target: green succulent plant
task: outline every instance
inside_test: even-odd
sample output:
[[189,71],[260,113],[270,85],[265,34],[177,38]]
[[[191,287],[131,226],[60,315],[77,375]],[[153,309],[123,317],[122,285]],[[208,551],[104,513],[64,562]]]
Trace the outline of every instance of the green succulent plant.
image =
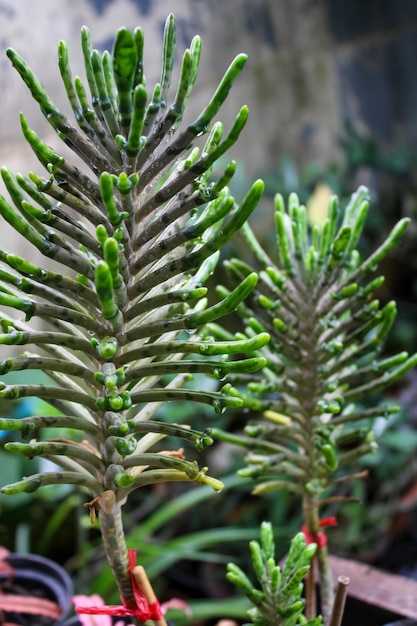
[[[57,109],[26,62],[11,48],[7,54],[57,135],[85,164],[80,169],[41,140],[21,115],[22,132],[47,174],[16,174],[4,167],[1,172],[13,204],[0,196],[0,214],[26,241],[49,260],[43,267],[0,247],[1,347],[13,346],[0,363],[1,375],[12,371],[41,370],[49,375],[50,384],[0,384],[0,400],[36,396],[48,402],[59,414],[0,420],[0,429],[18,431],[27,442],[8,442],[5,449],[31,458],[38,456],[54,461],[62,470],[38,473],[0,489],[5,494],[34,491],[43,486],[65,483],[81,486],[89,491],[91,516],[98,514],[105,550],[123,599],[128,603],[134,600],[122,523],[122,505],[134,489],[163,481],[195,481],[221,489],[221,482],[208,476],[206,468],[186,459],[179,451],[154,448],[163,438],[174,435],[201,448],[213,442],[209,434],[195,431],[187,425],[163,423],[156,414],[162,403],[180,401],[207,403],[220,413],[226,406],[241,406],[242,400],[231,395],[227,377],[233,372],[250,372],[265,364],[264,358],[252,354],[269,340],[267,332],[236,340],[217,341],[204,328],[236,308],[255,286],[258,275],[250,274],[233,292],[209,306],[205,284],[215,267],[222,247],[244,223],[262,195],[263,183],[257,180],[238,207],[227,186],[237,167],[232,160],[215,180],[211,178],[212,166],[235,143],[248,117],[248,108],[243,106],[227,133],[220,121],[212,123],[246,60],[241,54],[231,64],[210,101],[193,123],[181,128],[182,116],[196,79],[201,49],[200,37],[195,37],[183,55],[176,95],[168,103],[175,52],[175,19],[171,14],[166,21],[160,82],[149,93],[143,70],[143,30],[118,30],[112,53],[93,50],[89,31],[83,27],[81,37],[87,82],[72,77],[67,46],[61,41],[58,51],[59,69],[77,125]],[[186,387],[193,374],[203,374],[224,381],[218,390]],[[74,440],[42,440],[43,429],[73,429]],[[205,144],[198,138],[206,134]]]
[[[253,257],[253,264],[235,258],[225,262],[231,284],[240,284],[256,270],[259,274],[258,285],[237,310],[248,336],[268,332],[272,340],[260,350],[267,364],[257,373],[234,377],[232,393],[243,399],[245,406],[262,417],[247,424],[243,435],[212,431],[216,437],[239,444],[248,450],[240,475],[253,477],[257,482],[253,492],[258,494],[285,489],[301,499],[306,534],[319,545],[315,557],[319,566],[323,618],[328,624],[333,602],[333,584],[323,526],[327,520],[320,520],[320,510],[328,504],[342,499],[334,490],[339,483],[352,477],[349,468],[355,461],[376,449],[372,428],[375,418],[398,412],[399,407],[380,402],[377,393],[389,386],[417,364],[417,355],[409,356],[405,351],[389,357],[380,354],[395,318],[396,308],[394,301],[381,305],[375,294],[385,280],[376,274],[378,263],[400,242],[408,223],[407,219],[401,220],[393,229],[386,241],[366,259],[361,259],[357,246],[369,208],[367,190],[362,187],[354,194],[345,210],[341,212],[336,197],[330,201],[327,217],[321,226],[309,227],[307,211],[295,194],[290,195],[287,208],[279,194],[275,200],[275,218],[277,234],[277,252],[271,259],[256,238],[249,225],[245,224],[242,230]],[[232,337],[222,329],[212,326],[217,337],[226,340]],[[219,291],[225,298],[230,292],[223,286]]]
[[271,523],[265,522],[261,526],[261,543],[254,540],[250,542],[250,548],[254,570],[260,589],[254,587],[251,581],[239,566],[233,563],[229,563],[227,569],[227,577],[241,592],[247,596],[253,606],[247,613],[250,620],[249,624],[256,626],[302,626],[320,626],[323,622],[320,616],[307,619],[304,614],[305,606],[305,600],[302,595],[303,589],[303,581],[310,568],[311,560],[316,550],[317,546],[311,542],[308,546],[302,532],[298,533],[292,540],[284,566],[278,565],[275,560],[275,546],[272,527]]

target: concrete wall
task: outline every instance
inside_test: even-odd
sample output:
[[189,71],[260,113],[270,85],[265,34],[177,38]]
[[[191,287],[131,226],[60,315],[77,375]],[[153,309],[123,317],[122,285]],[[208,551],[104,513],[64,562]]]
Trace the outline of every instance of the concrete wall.
[[0,0],[0,88],[2,96],[0,115],[0,162],[19,170],[41,169],[21,139],[18,117],[19,109],[24,111],[33,127],[46,140],[55,145],[60,144],[31,101],[26,88],[5,56],[6,47],[13,46],[28,60],[58,105],[68,112],[57,68],[56,49],[59,39],[65,39],[69,43],[74,73],[83,73],[78,33],[83,24],[89,25],[97,49],[110,48],[117,27],[142,25],[146,36],[146,72],[149,85],[158,80],[163,26],[168,10],[176,13],[178,25],[178,57],[196,32],[203,37],[203,55],[200,72],[189,115],[198,113],[232,58],[240,51],[249,53],[249,61],[219,117],[230,123],[241,104],[248,104],[251,109],[250,121],[234,153],[241,162],[248,181],[258,172],[278,165],[280,158],[285,155],[292,157],[300,167],[313,160],[328,162],[340,157],[337,140],[342,131],[344,118],[348,116],[363,130],[372,132],[376,138],[388,143],[402,138],[413,139],[416,130],[417,76],[414,69],[417,56],[417,5],[414,1],[378,0],[213,0],[73,0],[68,2],[53,0]]

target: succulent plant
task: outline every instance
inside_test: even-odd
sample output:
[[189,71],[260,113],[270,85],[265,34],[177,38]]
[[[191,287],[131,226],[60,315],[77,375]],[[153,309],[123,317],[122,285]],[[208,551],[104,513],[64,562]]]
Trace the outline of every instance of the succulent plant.
[[[267,364],[257,373],[234,377],[232,393],[243,399],[245,406],[262,417],[247,424],[243,436],[217,431],[217,438],[234,442],[248,449],[241,475],[253,477],[257,481],[253,492],[258,494],[284,489],[301,499],[306,535],[318,545],[316,556],[319,565],[323,616],[327,624],[333,601],[333,583],[328,561],[326,539],[323,526],[335,520],[320,520],[320,510],[328,504],[344,498],[334,492],[336,485],[352,478],[350,468],[355,461],[376,449],[372,427],[375,419],[397,412],[400,407],[379,401],[377,393],[386,388],[417,364],[417,355],[409,356],[405,351],[392,356],[380,355],[396,315],[396,305],[392,301],[382,304],[375,295],[385,279],[376,273],[379,264],[401,240],[409,220],[404,218],[395,226],[385,242],[366,259],[362,259],[357,248],[369,208],[367,189],[360,187],[342,212],[335,197],[330,200],[327,216],[322,225],[309,226],[307,212],[295,194],[290,195],[287,208],[279,194],[275,198],[276,250],[272,259],[265,251],[248,224],[242,229],[248,247],[253,253],[253,264],[236,258],[225,262],[232,285],[240,284],[256,271],[259,275],[257,286],[237,310],[248,336],[268,332],[272,339],[260,351]],[[232,337],[221,328],[212,326],[217,337],[226,340]],[[219,291],[226,298],[229,291],[223,286]]]
[[[228,161],[219,177],[211,179],[212,166],[235,143],[247,120],[248,108],[242,107],[228,132],[215,118],[246,60],[241,54],[230,65],[212,97],[195,121],[182,128],[183,114],[196,79],[201,49],[200,37],[195,37],[183,55],[177,90],[170,104],[169,95],[175,52],[175,18],[170,15],[165,27],[161,78],[151,94],[146,86],[143,65],[143,30],[118,30],[112,53],[93,50],[89,31],[83,27],[81,37],[87,83],[71,73],[67,45],[61,41],[58,49],[59,69],[76,122],[76,126],[55,106],[26,62],[11,48],[7,53],[53,130],[84,164],[79,168],[42,141],[22,114],[21,123],[24,136],[47,173],[16,174],[4,167],[1,173],[13,203],[0,196],[0,215],[48,260],[43,267],[0,247],[1,346],[6,355],[0,363],[0,372],[41,370],[48,375],[51,384],[0,384],[1,400],[37,396],[55,408],[55,414],[0,420],[0,429],[18,431],[27,442],[8,442],[5,449],[27,456],[49,458],[62,469],[38,473],[2,488],[2,493],[32,492],[46,485],[67,483],[81,486],[90,493],[90,516],[98,515],[106,554],[125,602],[134,602],[122,521],[122,506],[133,489],[163,481],[196,481],[221,489],[221,482],[208,476],[206,468],[186,459],[182,451],[164,450],[159,441],[173,435],[195,444],[199,450],[213,441],[208,433],[197,432],[187,425],[163,423],[156,411],[166,402],[209,403],[218,413],[228,406],[241,406],[242,400],[231,395],[227,379],[218,391],[186,385],[196,372],[224,381],[232,372],[251,372],[265,363],[264,358],[251,355],[269,340],[267,332],[238,340],[216,341],[205,329],[207,324],[236,309],[254,287],[258,278],[254,272],[226,297],[208,305],[206,282],[216,266],[221,248],[244,223],[262,195],[263,183],[256,181],[238,207],[227,186],[236,169],[236,162]],[[42,440],[44,428],[56,430],[56,439]]]
[[323,623],[321,616],[308,619],[304,616],[305,600],[303,596],[303,581],[309,570],[311,561],[317,547],[314,543],[307,545],[303,532],[298,533],[292,540],[285,563],[282,567],[275,561],[275,545],[272,526],[269,522],[263,522],[260,529],[261,541],[251,540],[250,545],[253,567],[260,589],[254,587],[250,579],[240,567],[233,563],[229,563],[227,567],[227,578],[244,594],[248,597],[252,605],[248,611],[249,623],[258,626],[297,626],[303,624],[307,626],[319,626]]

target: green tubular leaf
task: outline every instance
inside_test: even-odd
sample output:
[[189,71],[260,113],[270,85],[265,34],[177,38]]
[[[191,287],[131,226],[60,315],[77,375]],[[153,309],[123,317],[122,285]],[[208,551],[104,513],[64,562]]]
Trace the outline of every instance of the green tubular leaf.
[[[185,401],[202,403],[211,405],[217,413],[221,413],[225,408],[230,407],[240,408],[244,402],[238,397],[234,397],[223,393],[209,392],[201,392],[197,390],[189,389],[154,388],[150,390],[140,390],[131,394],[133,404],[137,404],[147,402],[156,402],[165,401],[169,402],[176,401]],[[0,398],[2,393],[0,390]]]
[[294,211],[294,215],[290,215],[294,242],[294,253],[297,260],[305,264],[305,244],[307,240],[307,212],[305,206],[299,206]]
[[393,301],[389,301],[384,307],[381,312],[381,323],[378,328],[376,334],[371,338],[372,345],[377,346],[383,343],[394,323],[396,317],[397,311],[396,303]]
[[339,264],[343,262],[348,251],[348,247],[352,236],[352,231],[350,227],[347,226],[340,229],[333,242],[331,246],[331,251],[330,268],[332,268]]
[[250,373],[259,370],[266,364],[266,360],[262,357],[254,357],[247,359],[240,359],[237,361],[228,362],[222,361],[207,361],[209,362],[184,360],[177,363],[167,362],[163,362],[152,363],[134,367],[126,371],[126,382],[135,381],[143,377],[155,375],[160,376],[171,374],[184,373],[196,374],[199,373],[205,373],[221,380],[222,380],[229,374],[239,374]]
[[[168,200],[204,173],[228,150],[235,144],[247,122],[249,112],[248,107],[243,105],[225,139],[211,152],[203,155],[197,162],[170,181],[154,194],[149,201],[142,206],[141,215],[136,217],[138,221],[143,214],[148,214],[157,206]],[[194,136],[188,128],[177,140],[169,144],[163,153],[159,156],[157,161],[150,164],[143,171],[140,179],[139,190],[144,189],[156,175],[173,162],[174,158],[188,148]],[[140,159],[145,159],[147,152],[144,148],[141,152]],[[149,145],[149,149],[153,149],[153,145]]]
[[338,198],[334,196],[330,199],[329,204],[327,218],[323,225],[319,257],[319,265],[326,265],[328,261],[331,248],[331,243],[335,234],[337,226],[337,221],[339,210]]
[[279,566],[275,566],[272,570],[270,574],[270,580],[271,592],[274,596],[278,594],[281,584],[282,579],[281,574],[281,570]]
[[336,300],[341,300],[350,298],[355,295],[358,291],[358,286],[355,282],[350,284],[342,287],[336,292],[330,292],[331,297]]
[[361,383],[371,377],[374,377],[381,373],[388,371],[392,368],[402,364],[407,360],[409,356],[407,352],[402,352],[390,357],[384,359],[372,362],[372,364],[366,367],[356,368],[340,377],[338,382],[341,387],[345,385],[351,387],[355,386],[358,382]]
[[243,68],[247,60],[247,55],[243,54],[239,54],[233,61],[224,75],[210,102],[200,114],[198,118],[193,123],[189,128],[196,134],[198,134],[206,132],[212,119],[218,112],[220,108],[226,99],[233,84]]
[[34,99],[39,104],[43,114],[52,126],[57,130],[61,129],[64,123],[65,118],[57,109],[48,96],[42,85],[26,63],[15,50],[9,48],[6,53],[14,68],[18,71],[26,85],[28,86]]
[[257,541],[251,541],[249,545],[254,569],[255,573],[257,577],[260,581],[264,579],[265,575],[265,565],[262,551],[260,546]]
[[85,88],[80,78],[77,75],[74,79],[74,87],[81,107],[82,119],[79,124],[80,128],[89,136],[94,140],[97,138],[101,145],[107,152],[108,160],[118,168],[122,162],[120,153],[106,126],[97,115],[94,109],[90,105]]
[[37,248],[42,251],[46,248],[46,243],[43,237],[25,220],[10,206],[3,196],[0,196],[0,213],[11,226]]
[[118,99],[117,88],[114,80],[113,69],[113,63],[111,54],[105,49],[102,56],[102,64],[104,77],[105,81],[105,85],[106,93],[110,103],[115,121],[118,123]]
[[253,589],[253,585],[249,579],[240,567],[233,563],[227,563],[227,572],[226,576],[229,581],[236,585],[236,587],[246,595],[249,595]]
[[135,89],[133,93],[132,108],[132,115],[126,147],[126,154],[130,157],[136,157],[142,148],[143,147],[142,136],[142,132],[144,121],[146,108],[147,92],[145,86],[140,83]]
[[119,245],[115,238],[109,237],[105,242],[103,246],[104,259],[108,266],[112,277],[112,281],[114,289],[119,290],[121,286],[122,288],[123,282],[122,278],[119,272],[120,262],[120,250]]
[[115,40],[112,53],[113,59],[113,73],[119,96],[119,102],[120,124],[122,131],[128,130],[130,126],[132,107],[132,92],[134,87],[134,83],[137,73],[139,58],[138,54],[137,39],[133,33],[124,27],[118,30]]
[[[179,437],[179,438],[193,442],[197,449],[201,450],[208,446],[212,445],[214,440],[210,435],[209,431],[203,433],[189,428],[174,424],[167,424],[160,422],[150,420],[147,422],[136,422],[133,420],[128,423],[130,431],[137,434],[150,432],[163,434],[167,436]],[[117,435],[117,426],[109,428],[110,434]]]
[[[252,494],[256,495],[260,495],[271,492],[280,491],[286,491],[294,494],[300,496],[304,495],[304,490],[302,486],[289,480],[282,479],[284,480],[272,480],[265,482],[257,484],[252,491]],[[240,471],[238,475],[243,475]]]
[[[168,237],[159,245],[155,246],[143,259],[139,257],[134,266],[136,272],[137,271],[166,255],[171,251],[183,244],[194,241],[208,232],[211,227],[217,228],[224,218],[232,212],[234,205],[234,199],[225,193],[209,203],[196,223],[179,231]],[[142,243],[144,238],[144,233],[142,233]],[[137,247],[137,240],[133,246]]]
[[58,46],[58,59],[60,72],[67,95],[69,101],[78,124],[82,123],[83,115],[73,83],[69,60],[69,53],[67,43],[61,40]]
[[23,59],[12,49],[8,49],[7,54],[13,65],[17,70],[30,90],[33,97],[38,104],[44,116],[65,143],[71,147],[83,160],[92,166],[93,164],[100,170],[105,169],[106,161],[92,143],[82,135],[70,124],[68,120],[56,107],[49,97],[38,79]]
[[366,200],[361,203],[358,209],[353,226],[351,239],[348,246],[347,253],[353,252],[361,236],[366,219],[369,209],[369,202]]
[[[221,249],[242,226],[246,220],[256,207],[262,195],[264,187],[263,181],[256,181],[252,186],[235,213],[232,216],[222,227],[214,237],[196,251],[183,258],[165,265],[155,270],[152,274],[148,274],[143,280],[139,280],[135,286],[134,291],[138,292],[147,290],[159,282],[161,275],[166,277],[176,275],[180,272],[189,272],[199,267],[211,254],[216,253]],[[135,296],[131,289],[131,296]]]
[[413,355],[400,365],[391,371],[386,371],[384,374],[373,381],[362,385],[358,387],[354,387],[345,393],[345,401],[348,402],[357,401],[371,394],[381,391],[404,376],[406,373],[417,365],[417,355]]
[[[85,218],[94,225],[103,224],[107,223],[106,218],[100,210],[100,199],[99,186],[94,183],[89,179],[86,180],[80,173],[76,172],[78,184],[82,187],[89,197],[82,195],[71,185],[67,184],[65,189],[59,186],[55,181],[59,180],[53,174],[47,179],[30,172],[29,177],[34,183],[40,191],[46,192],[49,196],[75,210],[80,216]],[[75,180],[70,172],[66,177]],[[70,168],[65,165],[64,169],[69,171]]]
[[219,178],[213,185],[210,190],[211,196],[216,197],[218,193],[227,186],[233,177],[237,169],[237,165],[236,161],[230,161]]
[[144,33],[140,27],[136,27],[133,32],[133,34],[137,52],[137,59],[136,70],[134,78],[134,86],[135,88],[138,84],[145,83],[143,64],[144,40]]
[[68,307],[66,303],[57,306],[52,304],[47,304],[32,302],[32,306],[26,312],[26,318],[27,322],[33,315],[44,319],[58,319],[64,322],[84,328],[87,330],[95,332],[100,332],[101,328],[101,324],[93,316],[81,313],[71,307]]
[[400,410],[399,406],[383,405],[372,409],[362,410],[351,412],[347,412],[332,419],[332,424],[335,426],[360,421],[364,419],[372,419],[380,417],[389,418],[389,416],[397,414]]
[[114,183],[113,176],[107,172],[103,172],[100,177],[100,189],[102,200],[107,211],[110,223],[114,226],[118,226],[123,218],[123,214],[119,211],[114,193]]
[[18,287],[20,291],[22,291],[25,293],[31,293],[32,286],[30,281],[23,278],[19,275],[12,272],[2,267],[0,269],[0,282],[5,283]]
[[3,375],[11,371],[23,371],[29,369],[48,371],[58,371],[72,376],[76,376],[90,383],[94,384],[94,377],[89,368],[77,363],[62,359],[55,358],[51,358],[44,356],[36,356],[28,355],[26,356],[21,356],[5,359],[0,361],[0,374]]
[[[231,211],[234,205],[234,199],[230,197],[223,198],[223,195],[210,203],[196,223],[190,226],[176,232],[157,245],[143,258],[139,257],[134,266],[136,272],[162,258],[166,257],[170,251],[176,250],[175,255],[180,256],[180,247],[187,246],[198,241],[201,236],[202,240],[208,232],[218,230],[222,221]],[[200,272],[203,266],[204,265],[200,265]]]
[[62,456],[81,461],[89,466],[93,469],[103,472],[105,468],[103,461],[97,456],[81,445],[74,445],[65,443],[49,442],[32,442],[28,444],[17,442],[9,442],[5,444],[5,449],[10,452],[22,455],[28,458],[33,458],[37,456],[51,456],[58,457]]
[[352,226],[357,218],[358,213],[363,205],[363,203],[369,201],[369,193],[368,189],[364,186],[360,186],[355,193],[353,193],[347,206],[344,212],[343,222],[342,226]]
[[[37,227],[42,229],[46,236],[39,233],[37,229],[20,216],[8,203],[1,195],[0,198],[0,212],[9,224],[47,257],[54,259],[74,269],[87,276],[91,276],[92,269],[90,263],[74,248],[69,244],[65,244],[65,239],[54,232],[52,240],[48,239],[49,232],[37,221]],[[3,168],[2,173],[9,183],[9,171]]]
[[104,74],[101,56],[97,50],[93,50],[91,54],[91,65],[97,89],[98,96],[99,98],[97,103],[101,110],[103,117],[112,136],[115,137],[120,131],[118,120],[116,119],[110,98],[107,92],[106,80]]
[[369,441],[371,442],[366,442],[356,447],[349,451],[339,455],[338,461],[339,463],[339,468],[346,467],[356,462],[362,457],[368,454],[375,454],[378,448],[378,447],[375,441]]
[[[258,242],[254,233],[246,221],[242,226],[242,234],[245,240],[248,244],[251,250],[260,263],[264,266],[272,266],[273,264],[271,260]],[[232,263],[235,261],[233,258]]]
[[204,470],[200,470],[195,478],[191,479],[186,473],[177,470],[163,469],[155,469],[142,472],[135,476],[132,484],[125,493],[126,495],[135,489],[148,485],[162,483],[162,482],[187,481],[193,480],[199,484],[207,484],[217,491],[219,491],[223,488],[223,484],[218,480],[206,475]]
[[55,387],[50,387],[43,385],[5,385],[1,382],[0,387],[0,398],[15,400],[22,397],[35,397],[49,399],[56,399],[78,403],[91,409],[95,409],[95,402],[93,398],[85,393],[75,392],[74,390]]
[[321,451],[323,455],[326,465],[327,469],[331,472],[336,471],[338,464],[336,454],[334,447],[330,444],[326,444],[322,446]]
[[183,55],[182,63],[179,82],[176,95],[173,103],[170,108],[170,113],[175,120],[179,121],[182,117],[189,94],[191,90],[197,74],[198,61],[195,58],[190,50],[186,50]]
[[[270,339],[270,335],[265,332],[250,338],[220,342],[214,342],[212,338],[208,338],[204,341],[187,341],[177,340],[150,344],[122,353],[118,358],[118,362],[121,366],[139,359],[152,357],[163,354],[177,354],[182,353],[187,354],[192,353],[207,356],[217,356],[227,354],[252,353],[266,345]],[[2,336],[0,334],[0,341]]]
[[353,274],[351,278],[354,280],[356,275],[361,276],[370,272],[374,272],[381,260],[387,256],[395,247],[397,247],[403,236],[410,222],[409,218],[404,218],[396,224],[383,244],[360,265]]
[[99,495],[104,489],[100,482],[93,478],[79,472],[62,471],[64,472],[57,472],[41,473],[35,474],[30,477],[6,486],[0,489],[0,492],[8,495],[12,495],[20,493],[30,493],[35,491],[39,488],[45,486],[52,485],[73,484],[87,487],[94,495]]
[[275,545],[273,531],[271,522],[262,522],[260,530],[261,537],[261,541],[262,549],[265,555],[266,559],[272,559],[275,555]]
[[95,272],[95,284],[97,295],[104,319],[118,323],[120,312],[116,303],[113,288],[113,282],[111,272],[108,265],[105,261],[101,261],[96,265]]
[[366,285],[359,288],[357,295],[359,299],[365,300],[373,294],[373,293],[381,288],[385,281],[385,277],[379,276],[371,281]]
[[58,345],[81,351],[92,356],[97,356],[89,341],[84,338],[70,335],[66,333],[51,332],[19,331],[15,329],[9,329],[7,333],[0,335],[0,345],[20,345],[37,344],[35,345],[49,344]]
[[58,165],[63,164],[64,158],[57,153],[40,139],[39,137],[29,126],[25,116],[21,112],[20,117],[20,122],[22,131],[25,138],[40,162],[46,167],[50,164]]
[[91,307],[96,305],[97,301],[93,292],[70,277],[64,276],[39,267],[16,255],[7,254],[5,261],[14,269],[18,270],[21,274],[29,276],[40,283],[65,292],[69,291],[73,299],[82,302],[88,302],[91,311]]
[[[153,90],[151,100],[147,108],[144,123],[145,134],[147,135],[152,134],[152,128],[155,123],[155,120],[160,110],[161,106],[161,102],[160,98],[161,92],[161,85],[158,83],[156,83]],[[144,161],[148,157],[147,151],[151,148],[149,139],[146,143],[146,148],[141,154],[137,166],[142,165]]]
[[278,610],[279,614],[286,618],[292,617],[299,613],[303,610],[304,606],[304,601],[302,600],[297,600],[288,606],[284,608],[278,608]]
[[185,473],[192,480],[197,476],[200,470],[197,461],[192,461],[192,462],[179,458],[162,454],[152,453],[147,452],[142,454],[135,454],[128,456],[121,461],[121,466],[126,469],[132,467],[148,466],[152,469],[174,469]]
[[287,216],[279,211],[274,212],[278,238],[278,247],[280,256],[282,260],[282,264],[285,270],[292,276],[294,268],[291,256],[291,249],[292,247],[290,243],[289,234],[287,231],[288,223],[288,216]]
[[256,273],[252,273],[221,302],[206,309],[188,316],[186,323],[186,328],[196,328],[207,323],[218,319],[223,316],[236,310],[240,303],[252,292],[256,285],[258,280],[258,277]]
[[[50,219],[50,215],[52,211],[57,211],[58,207],[54,206],[49,198],[43,193],[39,191],[37,186],[33,182],[29,176],[27,177],[22,175],[18,173],[16,176],[16,180],[19,186],[27,193],[42,207],[43,211],[43,216],[40,212],[40,219]],[[37,206],[35,210],[40,211],[40,210]],[[68,221],[72,223],[70,219],[68,217]]]
[[174,15],[170,14],[166,21],[164,32],[161,77],[161,103],[164,108],[166,105],[168,91],[171,83],[171,78],[174,64],[176,44],[176,24]]
[[35,305],[33,301],[28,299],[25,300],[21,298],[10,295],[1,291],[0,292],[0,305],[10,307],[25,312],[27,321],[33,316],[35,309]]
[[91,107],[88,98],[84,85],[80,77],[76,76],[74,80],[74,86],[78,100],[79,100],[82,114],[83,118],[87,123],[94,131],[95,135],[102,140],[105,135],[105,131],[98,118],[95,112]]
[[[99,97],[91,63],[92,48],[91,35],[89,29],[84,26],[81,30],[81,44],[83,55],[86,75],[92,98],[92,102],[97,115],[100,120],[102,120],[102,114],[98,105]],[[82,85],[80,81],[78,85]]]
[[184,302],[191,302],[194,300],[201,300],[207,293],[207,288],[203,287],[199,287],[195,289],[191,289],[172,291],[148,298],[135,303],[131,308],[127,308],[124,312],[124,319],[127,321],[145,313],[146,311],[150,311],[170,304]]
[[68,428],[82,431],[93,435],[96,441],[101,441],[103,438],[101,431],[94,423],[87,420],[69,415],[49,416],[51,415],[36,415],[36,416],[17,419],[0,418],[0,430],[5,430],[20,431],[22,437],[26,439],[35,436],[42,428],[58,428],[56,429]]

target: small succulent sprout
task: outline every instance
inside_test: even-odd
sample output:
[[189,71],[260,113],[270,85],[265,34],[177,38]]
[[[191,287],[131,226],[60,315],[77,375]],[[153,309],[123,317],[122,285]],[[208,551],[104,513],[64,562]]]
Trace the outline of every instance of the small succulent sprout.
[[271,523],[263,522],[260,529],[261,539],[260,543],[254,540],[250,542],[250,549],[254,573],[257,581],[255,586],[247,575],[240,567],[233,563],[229,563],[227,567],[227,577],[250,601],[253,607],[248,610],[247,615],[253,624],[265,626],[272,624],[278,626],[292,626],[296,624],[305,624],[309,626],[318,626],[323,623],[320,616],[308,620],[304,615],[305,601],[302,595],[303,591],[303,580],[309,571],[311,562],[316,550],[316,544],[307,545],[303,533],[298,533],[292,540],[287,558],[282,568],[275,562],[275,547]]

